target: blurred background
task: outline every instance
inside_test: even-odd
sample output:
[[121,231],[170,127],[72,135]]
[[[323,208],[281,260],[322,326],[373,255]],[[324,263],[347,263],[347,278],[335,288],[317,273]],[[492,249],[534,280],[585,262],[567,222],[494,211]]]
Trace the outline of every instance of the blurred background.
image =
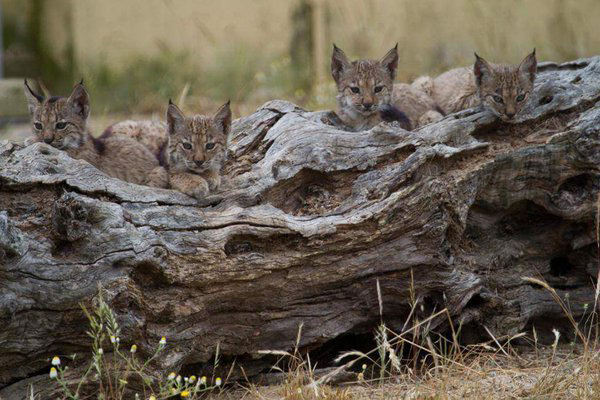
[[168,99],[172,98],[189,113],[211,113],[227,99],[231,99],[236,117],[248,114],[267,100],[277,98],[290,100],[311,109],[332,108],[335,102],[335,89],[328,70],[333,41],[353,58],[379,58],[398,41],[400,57],[397,81],[409,81],[421,75],[436,75],[450,68],[472,64],[475,50],[490,61],[517,63],[536,46],[539,60],[561,61],[600,54],[600,0],[188,0],[0,0],[1,25],[0,138],[20,138],[28,133],[26,104],[22,92],[22,78],[28,77],[53,94],[67,95],[76,81],[84,78],[92,99],[92,128],[97,135],[110,123],[130,117],[162,119]]

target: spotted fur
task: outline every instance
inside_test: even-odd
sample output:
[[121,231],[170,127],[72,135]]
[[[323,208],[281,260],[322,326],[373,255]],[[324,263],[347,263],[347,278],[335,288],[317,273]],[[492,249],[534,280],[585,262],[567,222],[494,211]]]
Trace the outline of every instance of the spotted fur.
[[411,85],[404,83],[398,83],[394,85],[392,96],[392,104],[406,113],[413,127],[420,127],[436,121],[444,117],[431,97],[421,90]]
[[537,69],[535,50],[520,63],[515,65],[501,65],[489,63],[484,59],[476,54],[476,61],[473,68],[459,68],[448,71],[434,79],[431,85],[431,95],[441,109],[446,113],[451,113],[481,105],[492,112],[504,121],[511,121],[525,108],[533,90]]
[[142,145],[131,139],[123,137],[113,137],[101,139],[94,138],[87,130],[87,121],[90,111],[89,97],[82,83],[76,85],[69,97],[51,97],[47,99],[35,93],[25,80],[25,92],[31,117],[34,139],[28,142],[43,142],[66,152],[73,158],[85,160],[110,176],[130,182],[140,184],[161,187],[167,187],[167,175],[165,170],[159,166],[157,158],[147,149]]
[[199,199],[206,197],[210,192],[218,189],[221,183],[221,172],[225,159],[227,139],[231,126],[231,113],[229,100],[211,117],[200,115],[186,117],[176,105],[170,102],[167,113],[167,129],[169,136],[165,157],[168,170],[170,183],[172,188]]
[[115,123],[107,128],[99,138],[103,139],[114,136],[123,136],[128,137],[137,141],[145,146],[160,160],[162,153],[164,155],[168,142],[167,124],[162,121],[140,120],[126,120]]

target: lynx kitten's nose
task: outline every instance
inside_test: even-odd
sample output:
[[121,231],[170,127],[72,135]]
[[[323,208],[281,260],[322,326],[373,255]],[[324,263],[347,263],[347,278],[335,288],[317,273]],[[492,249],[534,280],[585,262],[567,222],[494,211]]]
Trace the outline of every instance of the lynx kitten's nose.
[[363,108],[364,106],[365,110],[370,110],[372,108],[373,104],[374,103],[363,103]]
[[515,113],[506,113],[506,117],[509,119],[512,119],[514,117]]
[[49,137],[45,138],[44,137],[44,142],[48,144],[50,144],[53,140],[53,138],[47,138]]
[[195,161],[196,166],[200,167],[201,166],[203,165],[204,161]]

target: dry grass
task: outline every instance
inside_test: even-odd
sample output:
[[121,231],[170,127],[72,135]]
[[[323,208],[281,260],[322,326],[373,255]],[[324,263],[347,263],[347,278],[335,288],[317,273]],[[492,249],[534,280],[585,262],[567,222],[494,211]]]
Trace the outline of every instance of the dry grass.
[[[487,329],[491,340],[477,345],[463,346],[459,344],[460,328],[454,329],[447,310],[443,309],[420,321],[415,315],[420,302],[413,291],[411,297],[412,310],[400,335],[387,328],[383,320],[375,333],[377,347],[368,353],[353,351],[341,355],[337,360],[339,368],[317,379],[309,357],[304,356],[298,351],[301,329],[299,331],[296,349],[291,353],[279,351],[262,352],[281,357],[274,368],[286,374],[284,383],[276,386],[259,387],[252,385],[211,398],[221,398],[308,400],[324,399],[335,400],[358,399],[480,399],[484,398],[503,399],[529,398],[534,399],[600,399],[600,347],[597,339],[598,327],[597,301],[580,321],[576,321],[563,301],[544,280],[524,277],[529,283],[541,286],[558,302],[572,326],[576,343],[560,344],[560,333],[553,331],[555,342],[549,346],[539,346],[535,330],[530,334],[523,332],[508,338],[497,338]],[[346,370],[355,370],[356,380],[334,387],[327,384],[337,373]],[[445,336],[439,335],[429,329],[431,322],[439,317],[448,318],[451,334]],[[512,346],[516,339],[530,342],[530,346]],[[381,316],[383,314],[383,305],[379,294]]]
[[501,1],[487,0],[402,0],[398,1],[376,0],[342,0],[329,3],[332,10],[330,36],[338,45],[347,47],[352,55],[379,57],[398,40],[400,54],[399,79],[404,80],[423,74],[434,74],[458,65],[467,65],[473,63],[473,50],[495,61],[518,62],[536,46],[539,59],[561,61],[600,53],[600,26],[595,22],[600,16],[600,4],[593,0],[530,0],[526,1],[512,0]]
[[[478,354],[473,353],[461,363],[449,368],[433,369],[422,376],[415,376],[408,373],[400,374],[381,383],[374,381],[367,381],[352,383],[333,389],[326,386],[322,387],[322,397],[314,397],[310,391],[303,390],[304,397],[297,395],[290,384],[273,387],[253,388],[228,394],[246,399],[356,399],[442,399],[451,398],[480,399],[484,398],[503,399],[528,398],[559,399],[571,398],[584,399],[598,399],[600,387],[600,366],[597,355],[592,361],[584,355],[578,355],[570,345],[560,347],[555,351],[550,347],[507,357],[500,352],[482,351]],[[588,365],[588,372],[584,371],[583,365]]]

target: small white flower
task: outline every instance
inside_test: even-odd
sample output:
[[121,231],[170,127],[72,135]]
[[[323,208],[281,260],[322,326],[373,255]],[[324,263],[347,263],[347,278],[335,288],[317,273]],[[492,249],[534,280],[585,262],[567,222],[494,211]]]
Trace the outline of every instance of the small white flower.
[[362,369],[363,371],[366,370],[367,366],[366,364],[362,364]]
[[155,396],[153,395],[151,395],[148,400],[157,400]]
[[98,354],[101,355],[103,355],[103,348],[99,348],[98,350]]
[[135,400],[139,400],[140,398],[139,394],[137,392],[135,395]]
[[188,377],[184,377],[184,381],[187,383],[189,380],[189,378]]
[[116,337],[114,336],[110,336],[110,342],[114,344],[115,342],[116,344]]
[[120,339],[118,336],[116,339],[117,344],[120,343]]
[[163,336],[160,340],[159,343],[160,346],[165,346],[166,344],[166,337]]
[[220,377],[217,377],[215,380],[215,384],[216,386],[220,386],[222,383],[222,381]]
[[61,361],[59,357],[58,356],[54,356],[52,359],[51,364],[54,366],[59,366],[61,363]]
[[202,385],[206,385],[207,381],[207,377],[206,376],[202,376],[200,380],[200,382]]
[[176,378],[176,374],[173,372],[172,372],[168,375],[167,379],[170,380],[172,380]]
[[136,353],[137,349],[137,345],[133,344],[131,347],[130,352],[132,353]]
[[53,366],[50,370],[50,371],[49,375],[51,379],[53,379],[57,378],[58,374],[56,368],[54,367]]
[[193,384],[195,381],[196,383],[196,378],[197,380],[196,376],[193,375],[189,377],[189,382]]
[[182,376],[178,375],[177,374],[176,381],[178,384],[180,383],[182,378],[180,377]]
[[584,309],[586,312],[589,306],[588,302],[587,304],[586,302],[584,305]]

